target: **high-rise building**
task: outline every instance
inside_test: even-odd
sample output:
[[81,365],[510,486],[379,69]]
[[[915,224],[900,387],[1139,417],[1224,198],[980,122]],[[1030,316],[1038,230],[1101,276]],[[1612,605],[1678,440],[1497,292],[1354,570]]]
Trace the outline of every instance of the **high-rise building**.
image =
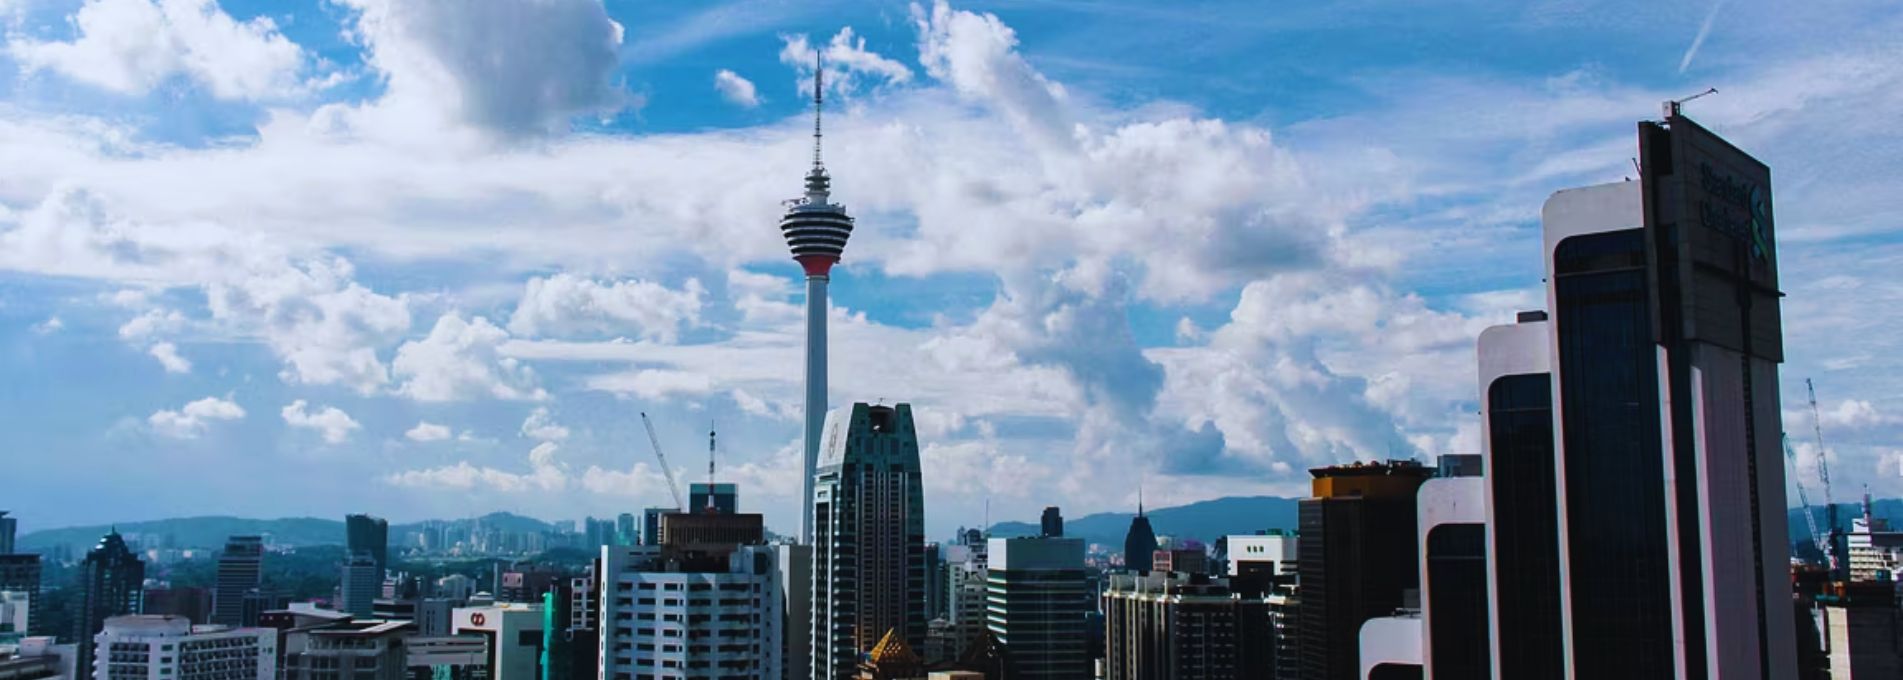
[[1158,540],[1139,498],[1137,513],[1127,531],[1124,546],[1124,562],[1125,570],[1132,573],[1143,573],[1151,570],[1153,566],[1153,554],[1158,546]]
[[17,530],[17,519],[8,516],[8,511],[0,510],[0,555],[13,554],[15,550],[15,545]]
[[1275,576],[1294,573],[1297,569],[1297,537],[1291,532],[1277,529],[1264,531],[1253,535],[1231,535],[1226,537],[1227,554],[1228,558],[1227,575],[1232,577],[1248,574],[1260,574]]
[[1663,677],[1786,678],[1796,674],[1785,510],[1778,371],[1783,352],[1769,168],[1669,107],[1664,121],[1639,124],[1640,180],[1567,190],[1552,195],[1542,209],[1553,362],[1564,650],[1570,674],[1579,677]]
[[1497,567],[1490,571],[1490,640],[1495,641],[1491,664],[1502,678],[1556,678],[1565,676],[1560,595],[1560,557],[1554,449],[1549,324],[1545,312],[1521,312],[1517,323],[1484,329],[1477,342],[1487,513],[1492,540],[1489,552]]
[[364,514],[354,514],[346,516],[346,548],[348,553],[368,553],[374,561],[379,571],[389,569],[388,554],[388,520]]
[[617,545],[617,521],[588,517],[583,520],[584,532],[584,542],[583,549],[592,554],[598,552],[601,547]]
[[604,680],[632,680],[653,677],[730,678],[756,680],[783,678],[785,645],[782,606],[786,598],[779,548],[762,545],[735,546],[717,554],[687,552],[671,547],[644,546],[606,549],[602,562],[599,641],[600,677]]
[[269,629],[209,627],[196,631],[191,622],[181,617],[149,615],[112,616],[103,621],[102,630],[90,641],[99,653],[89,676],[101,680],[128,680],[154,678],[185,680],[223,680],[246,679],[269,680],[277,677],[277,633]]
[[732,483],[718,483],[694,482],[689,484],[689,492],[688,507],[682,510],[689,513],[701,513],[710,506],[721,514],[733,514],[738,512],[738,494],[737,485]]
[[665,514],[682,511],[678,508],[650,507],[644,509],[642,531],[640,545],[660,545],[660,532],[661,517]]
[[114,529],[88,552],[80,567],[79,600],[73,621],[72,639],[77,643],[77,668],[93,668],[95,635],[104,629],[107,618],[140,613],[142,604],[144,565],[128,547],[120,534]]
[[854,223],[843,206],[830,202],[830,177],[821,159],[821,113],[823,106],[823,66],[815,71],[814,104],[814,151],[812,168],[805,177],[805,196],[792,201],[779,225],[793,257],[802,266],[807,282],[807,331],[805,353],[804,447],[803,454],[804,503],[800,537],[801,543],[812,544],[817,519],[812,503],[822,446],[821,437],[828,411],[827,386],[827,290],[831,268],[840,260]]
[[1230,581],[1201,574],[1154,572],[1110,573],[1102,598],[1106,643],[1102,677],[1108,680],[1251,680],[1272,677],[1274,644],[1268,599],[1263,592],[1234,590]]
[[36,554],[0,554],[0,591],[6,591],[24,593],[28,601],[29,622],[27,630],[19,631],[25,634],[40,633],[45,617],[39,613],[41,586],[41,569],[40,556]]
[[358,617],[367,618],[373,614],[375,600],[380,596],[383,580],[383,572],[369,552],[354,552],[347,556],[342,566],[338,597],[338,610]]
[[226,544],[224,551],[219,558],[214,591],[212,623],[229,626],[256,625],[256,620],[244,621],[246,594],[261,588],[262,583],[262,564],[264,553],[262,536],[231,536]]
[[542,676],[543,626],[542,604],[502,603],[489,606],[461,608],[453,612],[452,635],[479,637],[485,641],[489,656],[489,677],[495,680],[534,679]]
[[811,675],[811,647],[813,584],[813,546],[798,544],[780,544],[775,546],[777,564],[780,572],[782,621],[783,677],[792,680],[810,679]]
[[1313,468],[1313,497],[1299,501],[1298,573],[1301,590],[1299,611],[1302,677],[1314,680],[1354,680],[1360,677],[1359,633],[1364,620],[1388,615],[1402,606],[1406,593],[1419,587],[1416,492],[1434,470],[1410,460]]
[[214,610],[213,592],[203,588],[168,586],[162,587],[146,588],[142,596],[141,613],[149,615],[161,615],[183,618],[193,622],[207,622],[211,620]]
[[1043,509],[1040,521],[1040,534],[1045,537],[1062,537],[1064,532],[1064,521],[1059,507],[1051,506]]
[[640,544],[639,535],[638,519],[631,513],[621,513],[616,518],[617,545],[628,546]]
[[1086,656],[1085,614],[1093,608],[1084,570],[1084,540],[1056,537],[990,538],[989,549],[987,627],[1012,663],[1012,677],[1027,680],[1074,680],[1089,677],[1091,659]]
[[19,637],[25,637],[29,628],[30,608],[30,600],[27,593],[14,591],[0,590],[0,633],[9,633]]
[[926,636],[924,554],[924,500],[917,437],[909,404],[886,406],[858,403],[828,415],[825,453],[812,498],[818,525],[814,539],[812,680],[835,680],[852,675],[861,656],[889,632],[896,632],[908,647],[923,645]]
[[1421,551],[1420,573],[1421,657],[1427,676],[1442,680],[1487,680],[1491,678],[1488,579],[1485,514],[1485,484],[1482,477],[1439,477],[1425,482],[1418,491],[1418,540]]

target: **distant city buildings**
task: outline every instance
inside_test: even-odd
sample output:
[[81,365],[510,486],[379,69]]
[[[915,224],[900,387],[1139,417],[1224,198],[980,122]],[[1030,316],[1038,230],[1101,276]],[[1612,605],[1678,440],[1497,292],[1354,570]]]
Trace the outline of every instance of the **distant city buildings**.
[[1143,573],[1151,570],[1153,566],[1153,554],[1158,545],[1157,537],[1139,499],[1137,514],[1132,520],[1124,541],[1124,566],[1126,571],[1133,573]]
[[188,619],[170,616],[126,615],[110,617],[103,622],[102,629],[92,641],[97,653],[91,676],[97,680],[225,680],[248,679],[268,680],[277,677],[277,637],[274,631],[258,628],[194,627]]
[[[255,615],[246,622],[246,597],[255,596],[262,583],[262,567],[265,553],[262,536],[232,536],[227,542],[218,562],[213,600],[214,609],[210,623],[229,626],[257,625]],[[203,624],[203,619],[194,619]]]
[[825,455],[817,476],[813,502],[817,524],[814,544],[812,663],[814,680],[842,678],[854,673],[859,659],[890,632],[910,648],[925,641],[927,629],[925,611],[924,500],[917,439],[909,404],[887,406],[858,403],[828,415]]
[[1044,508],[1040,518],[1040,535],[1046,537],[1062,537],[1064,533],[1064,521],[1059,507],[1053,506]]
[[1237,591],[1228,580],[1203,575],[1154,571],[1110,574],[1102,601],[1106,630],[1102,677],[1108,680],[1246,680],[1272,677],[1274,666],[1274,639],[1267,599],[1262,593]]

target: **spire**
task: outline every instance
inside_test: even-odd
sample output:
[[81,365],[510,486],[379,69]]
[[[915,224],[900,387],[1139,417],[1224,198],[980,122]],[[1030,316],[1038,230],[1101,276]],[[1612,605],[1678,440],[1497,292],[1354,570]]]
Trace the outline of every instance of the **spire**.
[[1144,517],[1143,492],[1142,486],[1140,482],[1138,491],[1139,499],[1137,513],[1138,517]]
[[814,119],[814,133],[813,166],[806,178],[806,203],[811,204],[822,205],[828,202],[830,183],[828,175],[823,165],[822,154],[823,68],[823,52],[816,50],[815,59],[815,79],[813,97]]
[[708,471],[708,485],[705,508],[708,514],[713,514],[716,510],[715,500],[716,492],[715,460],[716,452],[716,431],[714,424],[710,421]]

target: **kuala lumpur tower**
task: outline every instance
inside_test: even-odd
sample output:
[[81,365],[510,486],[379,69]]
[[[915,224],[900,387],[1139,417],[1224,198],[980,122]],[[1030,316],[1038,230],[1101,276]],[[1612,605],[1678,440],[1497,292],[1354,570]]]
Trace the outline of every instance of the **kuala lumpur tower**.
[[839,261],[853,227],[853,221],[842,206],[829,201],[830,180],[821,160],[821,111],[823,103],[823,64],[816,64],[814,94],[813,166],[805,178],[805,197],[791,201],[779,225],[794,258],[804,269],[807,286],[807,332],[805,352],[805,414],[802,515],[800,538],[802,544],[811,544],[814,524],[813,509],[814,481],[824,420],[827,410],[827,292],[830,269]]

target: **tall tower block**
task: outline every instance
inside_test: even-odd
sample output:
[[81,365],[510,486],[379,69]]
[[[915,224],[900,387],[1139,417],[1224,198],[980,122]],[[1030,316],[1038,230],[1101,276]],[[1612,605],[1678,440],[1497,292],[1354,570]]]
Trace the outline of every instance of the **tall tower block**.
[[821,113],[823,102],[823,64],[816,63],[814,94],[814,151],[812,168],[805,177],[805,196],[791,201],[779,225],[793,257],[804,269],[807,287],[807,332],[805,352],[805,380],[802,514],[800,538],[802,544],[811,544],[814,524],[812,503],[819,448],[827,410],[827,292],[830,270],[840,259],[853,227],[853,221],[842,206],[829,201],[830,179],[821,159]]

